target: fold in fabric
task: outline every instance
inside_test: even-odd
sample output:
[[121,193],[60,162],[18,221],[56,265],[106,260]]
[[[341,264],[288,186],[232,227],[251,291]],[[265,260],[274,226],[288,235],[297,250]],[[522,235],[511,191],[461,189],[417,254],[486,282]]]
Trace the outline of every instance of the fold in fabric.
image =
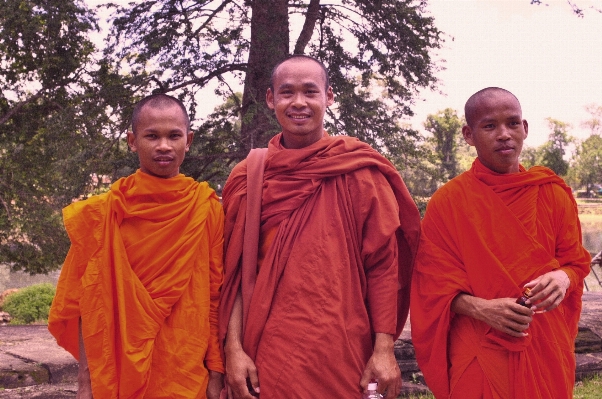
[[[243,346],[258,368],[262,399],[289,397],[292,391],[297,398],[311,398],[317,392],[342,397],[360,397],[359,379],[372,352],[374,332],[399,334],[407,317],[411,273],[419,235],[419,215],[415,205],[395,168],[368,145],[347,136],[326,137],[305,148],[292,150],[281,147],[281,133],[270,141],[265,162],[261,215],[260,251],[255,283],[244,325]],[[224,340],[233,303],[241,284],[240,260],[243,246],[242,240],[247,201],[246,160],[234,168],[224,189],[223,197],[226,216],[225,239],[225,280],[220,313],[220,339]]]
[[222,280],[223,230],[223,212],[217,196],[207,185],[181,175],[168,179],[156,178],[140,171],[113,184],[109,192],[74,203],[63,210],[64,222],[71,241],[71,247],[62,270],[49,318],[49,329],[59,344],[78,359],[78,321],[82,318],[82,331],[94,398],[204,398],[208,379],[207,369],[224,372],[217,340],[217,311]]
[[[583,248],[576,204],[569,187],[548,168],[536,167],[511,174],[498,174],[489,170],[477,159],[470,170],[452,180],[437,191],[429,202],[422,224],[421,248],[418,255],[413,279],[411,312],[412,338],[418,362],[428,385],[437,398],[473,398],[491,392],[492,398],[519,398],[542,399],[571,397],[575,375],[574,343],[580,314],[583,280],[589,271],[590,254]],[[565,298],[557,308],[550,312],[535,315],[525,338],[515,338],[493,329],[484,323],[466,316],[453,314],[450,309],[452,301],[460,292],[487,299],[519,297],[525,284],[543,274],[558,269],[565,271],[571,282]],[[463,374],[474,374],[478,369],[482,374],[482,386]]]

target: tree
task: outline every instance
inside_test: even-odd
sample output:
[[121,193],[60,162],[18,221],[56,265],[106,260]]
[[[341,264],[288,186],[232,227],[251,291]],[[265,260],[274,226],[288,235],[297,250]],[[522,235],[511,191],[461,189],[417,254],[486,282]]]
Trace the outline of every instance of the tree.
[[593,134],[581,143],[577,147],[573,157],[573,164],[571,170],[571,181],[578,187],[585,187],[588,197],[594,185],[602,183],[602,136]]
[[[211,1],[189,0],[163,0],[159,1],[140,1],[126,7],[111,5],[114,10],[113,27],[106,55],[114,59],[114,65],[125,65],[132,78],[130,86],[137,94],[132,101],[145,94],[156,91],[174,94],[189,104],[192,116],[196,114],[199,91],[214,81],[218,82],[215,94],[231,101],[227,109],[222,108],[211,115],[197,131],[193,146],[204,149],[195,152],[196,170],[183,170],[198,179],[210,179],[217,184],[225,179],[229,166],[244,158],[251,148],[264,146],[279,129],[271,111],[265,106],[265,95],[273,67],[291,53],[314,55],[326,63],[331,73],[331,83],[336,93],[336,106],[329,109],[326,127],[333,134],[348,134],[366,141],[403,166],[405,157],[417,148],[419,137],[418,132],[404,126],[400,121],[410,114],[413,97],[420,88],[434,88],[436,67],[430,53],[441,46],[441,32],[435,28],[433,19],[424,15],[425,2],[412,0],[394,1],[340,0],[335,2],[288,0],[231,0]],[[236,83],[244,84],[242,100],[234,96]]]
[[586,111],[591,115],[591,119],[588,120],[582,123],[582,126],[590,129],[592,135],[602,135],[602,106],[594,104],[590,104],[585,107]]
[[[579,1],[566,0],[567,3],[571,8],[574,14],[581,18],[585,17],[585,12],[586,10],[582,4],[586,1]],[[601,13],[602,13],[602,4],[598,5],[590,5],[585,8]],[[545,1],[539,0],[531,0],[531,4],[538,5],[549,5]]]
[[567,132],[570,127],[570,125],[552,118],[547,118],[548,124],[552,131],[549,136],[549,140],[547,143],[540,147],[541,159],[541,165],[545,166],[553,170],[557,175],[562,176],[566,175],[570,164],[564,158],[566,146],[572,141],[572,139]]
[[111,128],[114,124],[111,114],[129,96],[121,91],[124,85],[114,83],[120,79],[103,62],[93,59],[95,49],[88,37],[89,32],[97,28],[95,18],[80,1],[8,0],[0,3],[0,262],[9,264],[13,270],[23,270],[33,273],[45,272],[58,268],[64,259],[69,242],[62,226],[60,209],[82,195],[94,189],[93,174],[111,174],[117,164],[115,154],[124,157],[123,149],[113,140]]
[[434,145],[434,149],[437,159],[437,163],[439,167],[439,173],[444,182],[454,178],[458,173],[458,161],[457,157],[458,147],[458,139],[461,138],[461,131],[463,124],[462,120],[458,116],[456,111],[450,108],[446,109],[435,114],[429,114],[424,124],[425,129],[432,134],[431,140]]

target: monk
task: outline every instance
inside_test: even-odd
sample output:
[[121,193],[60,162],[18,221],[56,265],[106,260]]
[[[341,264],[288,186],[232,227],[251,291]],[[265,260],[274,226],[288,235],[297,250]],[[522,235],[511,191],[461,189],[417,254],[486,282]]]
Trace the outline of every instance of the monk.
[[133,112],[132,129],[127,136],[130,149],[138,154],[140,167],[135,173],[114,183],[108,192],[70,205],[63,210],[64,222],[71,241],[71,247],[62,269],[49,318],[49,329],[59,344],[79,360],[78,398],[202,398],[217,399],[223,387],[223,368],[218,341],[218,307],[223,275],[223,211],[217,195],[205,182],[199,183],[178,172],[193,138],[186,109],[178,99],[162,94],[146,97],[137,104]]
[[[386,399],[396,398],[401,388],[401,376],[392,347],[407,317],[411,271],[419,237],[419,214],[400,176],[392,164],[368,145],[348,136],[331,137],[324,130],[324,112],[335,101],[325,65],[309,56],[293,55],[275,67],[266,97],[268,107],[274,111],[283,130],[270,141],[265,158],[256,169],[263,173],[258,190],[253,190],[250,158],[238,164],[231,173],[222,193],[226,216],[225,237],[225,278],[220,315],[220,339],[225,340],[226,384],[231,398],[251,398],[259,393],[262,399],[360,398],[370,381],[377,380],[379,393],[386,392]],[[246,210],[255,202],[258,206],[256,229],[247,228],[247,219],[255,214]],[[252,246],[245,243],[245,231],[254,237]],[[249,263],[240,260],[254,251]]]
[[[429,201],[423,222],[420,249],[413,278],[411,305],[412,338],[419,366],[436,398],[571,399],[575,376],[574,341],[577,333],[584,279],[589,271],[590,254],[583,248],[577,208],[569,187],[548,168],[537,166],[527,170],[519,163],[519,156],[528,133],[528,122],[523,119],[519,101],[512,93],[500,88],[486,88],[471,96],[465,107],[466,124],[461,131],[468,145],[475,146],[478,156],[471,169],[442,186]],[[525,306],[515,303],[526,287],[532,292]]]

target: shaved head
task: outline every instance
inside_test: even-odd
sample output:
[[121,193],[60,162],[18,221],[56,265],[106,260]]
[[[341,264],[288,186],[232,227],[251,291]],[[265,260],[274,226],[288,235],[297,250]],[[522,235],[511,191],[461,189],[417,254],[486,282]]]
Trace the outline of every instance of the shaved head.
[[292,62],[302,60],[309,60],[314,62],[320,66],[322,70],[324,76],[325,86],[325,90],[329,90],[328,89],[330,85],[329,74],[328,70],[324,64],[319,60],[313,57],[301,54],[294,54],[289,56],[279,63],[273,68],[270,80],[270,89],[274,92],[274,83],[276,75],[280,66],[287,62]]
[[488,87],[477,92],[472,95],[467,101],[464,109],[466,122],[469,127],[474,128],[474,124],[478,121],[476,119],[478,115],[480,106],[482,101],[495,95],[502,93],[511,95],[517,102],[520,110],[520,103],[516,96],[509,91],[502,88],[496,87]]

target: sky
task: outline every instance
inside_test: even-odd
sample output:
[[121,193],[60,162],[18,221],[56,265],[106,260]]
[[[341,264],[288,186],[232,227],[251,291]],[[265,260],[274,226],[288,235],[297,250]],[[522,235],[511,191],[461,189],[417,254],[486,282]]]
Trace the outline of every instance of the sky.
[[[502,87],[514,93],[521,102],[524,117],[529,123],[529,135],[524,144],[534,147],[540,146],[547,141],[550,130],[545,119],[549,117],[571,124],[570,134],[579,139],[586,139],[590,132],[580,126],[589,116],[584,107],[589,104],[602,105],[602,14],[586,8],[592,4],[602,10],[602,0],[572,0],[586,10],[584,18],[576,17],[566,0],[544,0],[547,5],[531,5],[529,0],[427,0],[427,11],[435,20],[435,27],[444,32],[445,42],[434,58],[445,69],[435,74],[440,82],[438,91],[422,91],[413,108],[415,115],[409,122],[414,128],[424,131],[422,124],[427,116],[449,107],[463,115],[464,102],[475,92],[489,86]],[[222,100],[216,98],[216,102],[202,101],[199,116],[210,113]],[[85,0],[89,6],[106,3],[106,0]],[[205,89],[204,99],[213,99],[212,87]],[[129,1],[113,0],[120,5]]]
[[[546,142],[550,131],[545,118],[550,117],[572,125],[569,133],[579,139],[587,138],[590,133],[579,125],[590,117],[583,107],[592,103],[602,106],[602,13],[586,10],[584,19],[577,17],[572,11],[566,0],[547,0],[548,5],[531,5],[529,0],[429,0],[427,8],[435,20],[437,28],[446,33],[446,41],[436,57],[446,61],[442,64],[446,69],[438,73],[441,94],[434,92],[422,92],[414,110],[416,115],[411,121],[414,128],[420,128],[428,115],[449,107],[456,110],[462,116],[464,103],[473,93],[485,87],[494,86],[505,88],[515,94],[521,103],[524,117],[529,123],[529,134],[525,144],[536,147]],[[602,0],[573,0],[584,8],[591,4],[602,9]]]

